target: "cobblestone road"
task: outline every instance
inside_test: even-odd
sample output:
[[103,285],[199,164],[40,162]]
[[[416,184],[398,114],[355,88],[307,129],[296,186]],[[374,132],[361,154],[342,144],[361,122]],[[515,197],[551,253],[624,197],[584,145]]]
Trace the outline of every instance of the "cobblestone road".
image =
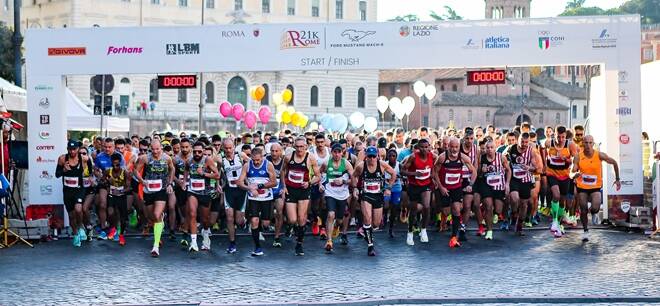
[[239,252],[233,255],[225,254],[226,237],[213,237],[213,252],[190,255],[174,242],[166,242],[158,259],[149,258],[150,240],[139,237],[128,239],[128,245],[123,248],[110,241],[95,241],[75,250],[68,239],[39,245],[32,249],[22,246],[0,250],[0,305],[87,304],[234,303],[337,302],[386,298],[476,298],[502,296],[524,297],[529,296],[660,296],[660,241],[648,239],[641,235],[608,230],[593,230],[591,243],[583,244],[576,230],[561,239],[553,240],[547,231],[530,231],[526,237],[514,237],[512,233],[495,232],[495,240],[487,241],[473,237],[463,248],[450,250],[447,246],[448,234],[433,233],[428,244],[417,243],[414,247],[405,246],[404,232],[394,239],[388,239],[384,233],[376,233],[378,257],[367,258],[365,242],[352,235],[349,247],[337,246],[335,254],[326,255],[319,240],[310,236],[306,237],[306,256],[293,257],[293,242],[287,241],[283,249],[272,249],[268,242],[263,258],[250,258],[251,240],[247,235],[239,238]]

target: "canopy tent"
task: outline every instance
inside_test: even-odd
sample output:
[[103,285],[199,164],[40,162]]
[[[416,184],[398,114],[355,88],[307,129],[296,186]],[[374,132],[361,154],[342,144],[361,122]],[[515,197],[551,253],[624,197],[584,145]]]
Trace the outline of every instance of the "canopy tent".
[[[97,131],[100,129],[101,119],[101,115],[94,115],[92,110],[84,104],[78,98],[69,88],[65,88],[67,111],[67,130],[82,131]],[[103,130],[107,130],[109,132],[129,132],[130,120],[127,118],[120,118],[109,116],[104,116],[103,121]]]
[[26,112],[27,110],[27,105],[26,90],[11,83],[1,78],[0,79],[0,94],[5,106],[8,111],[13,112],[17,111]]

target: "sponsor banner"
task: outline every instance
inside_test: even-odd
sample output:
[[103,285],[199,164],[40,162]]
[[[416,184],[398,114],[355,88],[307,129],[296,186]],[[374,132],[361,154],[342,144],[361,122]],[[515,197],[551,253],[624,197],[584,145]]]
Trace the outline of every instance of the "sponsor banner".
[[82,56],[86,55],[86,48],[84,47],[63,47],[61,48],[48,48],[48,56]]
[[616,48],[617,44],[617,39],[614,35],[609,32],[607,28],[604,28],[600,33],[597,38],[593,39],[592,40],[592,48],[595,49],[603,49]]

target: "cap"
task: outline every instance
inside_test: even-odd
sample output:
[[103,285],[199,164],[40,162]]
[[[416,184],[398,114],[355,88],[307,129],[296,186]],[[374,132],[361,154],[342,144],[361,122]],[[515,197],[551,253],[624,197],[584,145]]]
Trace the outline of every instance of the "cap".
[[75,149],[80,147],[80,143],[78,141],[74,140],[70,140],[67,145],[67,149]]
[[371,146],[366,149],[366,157],[375,156],[373,157],[378,156],[378,151],[376,147],[372,146]]
[[343,149],[342,145],[338,143],[337,143],[332,146],[331,151],[342,151]]
[[165,133],[165,137],[173,137],[173,133],[169,131]]

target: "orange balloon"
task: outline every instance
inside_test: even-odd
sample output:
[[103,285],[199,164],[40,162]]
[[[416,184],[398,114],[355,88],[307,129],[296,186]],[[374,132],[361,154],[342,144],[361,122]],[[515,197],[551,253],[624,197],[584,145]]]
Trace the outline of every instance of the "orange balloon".
[[254,94],[255,100],[260,101],[265,97],[265,88],[262,86],[258,86],[255,90]]

